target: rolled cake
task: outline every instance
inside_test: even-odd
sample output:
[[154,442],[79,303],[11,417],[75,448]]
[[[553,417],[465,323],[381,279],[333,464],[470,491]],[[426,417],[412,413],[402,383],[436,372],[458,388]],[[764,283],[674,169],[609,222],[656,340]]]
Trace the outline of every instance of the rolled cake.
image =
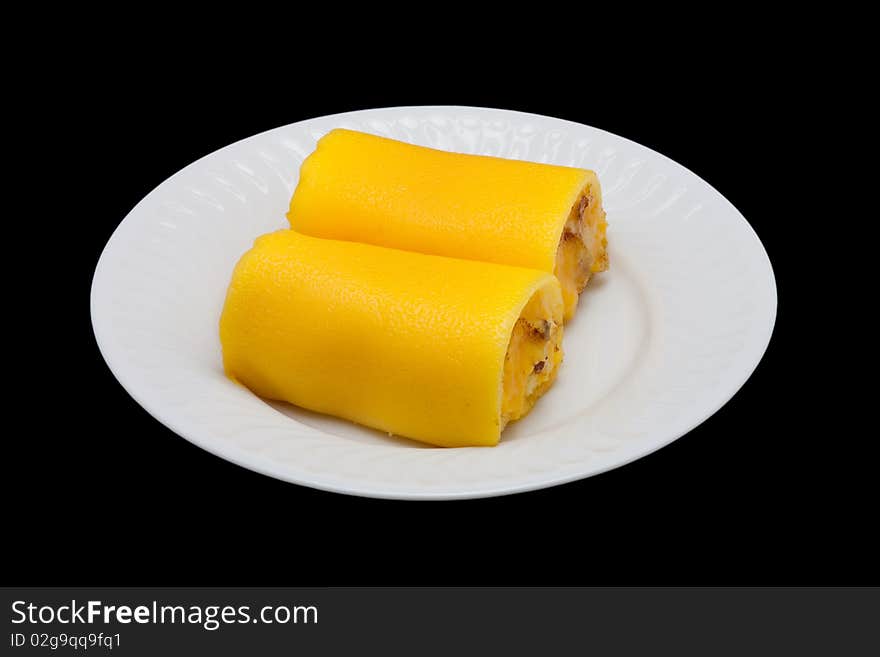
[[506,424],[525,415],[555,379],[562,358],[563,304],[558,280],[546,272],[489,263],[420,254],[359,243],[319,239],[286,230],[261,236],[235,267],[219,325],[226,374],[263,398],[286,401],[311,410],[341,417],[383,431],[442,446],[496,445]]
[[557,274],[562,287],[566,320],[572,316],[579,296],[593,273],[607,270],[606,225],[599,182],[594,172],[583,169],[436,150],[350,130],[336,129],[324,136],[302,166],[299,183],[291,200],[288,216],[292,229],[314,236],[360,242],[424,253],[526,267]]

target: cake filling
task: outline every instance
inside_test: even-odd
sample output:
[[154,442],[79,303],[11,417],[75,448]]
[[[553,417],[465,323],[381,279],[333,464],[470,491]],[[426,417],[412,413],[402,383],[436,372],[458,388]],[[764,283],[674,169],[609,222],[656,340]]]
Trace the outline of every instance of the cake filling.
[[543,292],[537,292],[527,306],[514,326],[506,355],[504,367],[501,424],[502,429],[511,421],[521,418],[531,410],[535,403],[550,387],[554,381],[563,358],[563,353],[561,345],[563,330],[562,324],[549,318],[553,315],[544,306]]
[[577,305],[579,296],[587,284],[592,274],[606,270],[608,266],[605,211],[602,207],[601,194],[598,185],[588,184],[578,197],[572,207],[562,233],[557,251],[555,273],[561,285],[565,307],[565,320],[570,319]]

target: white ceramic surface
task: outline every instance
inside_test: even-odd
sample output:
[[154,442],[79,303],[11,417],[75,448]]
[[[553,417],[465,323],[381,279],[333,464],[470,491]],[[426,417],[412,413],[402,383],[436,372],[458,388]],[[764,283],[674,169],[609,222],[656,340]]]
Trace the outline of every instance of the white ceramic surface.
[[[403,107],[354,112],[309,120],[275,129],[230,145],[191,164],[157,187],[128,214],[110,239],[97,265],[91,293],[92,323],[102,353],[119,382],[151,414],[180,435],[207,450],[253,470],[296,483],[334,491],[380,497],[418,499],[480,497],[534,489],[583,478],[626,463],[662,447],[699,424],[730,399],[756,367],[770,339],[776,312],[776,289],[770,262],[757,236],[736,208],[702,179],[658,153],[602,130],[553,118],[501,110],[464,107]],[[565,328],[566,359],[556,384],[527,418],[508,427],[498,448],[435,449],[285,405],[265,402],[223,377],[217,322],[233,265],[259,234],[287,226],[284,216],[302,161],[322,134],[335,127],[348,127],[438,148],[592,168],[600,175],[609,222],[610,270],[590,282],[574,320]]]

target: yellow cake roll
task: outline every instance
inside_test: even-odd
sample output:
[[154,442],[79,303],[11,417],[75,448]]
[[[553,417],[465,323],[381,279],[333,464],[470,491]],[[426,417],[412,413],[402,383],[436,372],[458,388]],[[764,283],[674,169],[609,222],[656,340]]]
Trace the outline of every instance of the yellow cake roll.
[[352,242],[320,239],[285,230],[261,236],[235,267],[219,325],[226,374],[262,397],[345,418],[376,429],[441,446],[496,445],[507,422],[523,417],[553,382],[562,359],[563,305],[559,283],[554,276],[537,270],[428,255]]
[[572,316],[579,296],[592,274],[608,269],[606,225],[599,182],[594,172],[583,169],[440,151],[345,129],[335,129],[324,136],[302,166],[299,183],[291,200],[288,216],[292,229],[314,236],[360,242],[425,253],[526,267],[556,274],[562,286],[566,320]]

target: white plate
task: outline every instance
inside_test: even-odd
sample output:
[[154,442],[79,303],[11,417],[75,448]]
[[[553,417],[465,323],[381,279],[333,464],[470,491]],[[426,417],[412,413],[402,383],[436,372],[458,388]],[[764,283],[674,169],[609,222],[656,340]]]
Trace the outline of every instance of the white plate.
[[[121,384],[154,417],[188,440],[239,465],[285,480],[326,490],[380,497],[423,499],[481,497],[530,490],[579,479],[622,465],[664,446],[702,422],[730,399],[756,367],[769,341],[776,315],[776,289],[770,262],[757,236],[736,208],[703,180],[661,154],[602,130],[557,119],[510,111],[464,107],[404,107],[352,112],[295,123],[245,139],[198,160],[162,183],[132,210],[111,237],[97,265],[91,293],[92,323],[102,354]],[[575,319],[565,328],[566,358],[557,382],[527,418],[508,427],[497,448],[434,449],[281,404],[267,403],[223,377],[217,322],[233,265],[259,234],[287,226],[285,215],[301,162],[325,132],[340,125],[443,149],[591,168],[600,175],[609,222],[610,270],[590,282]]]

